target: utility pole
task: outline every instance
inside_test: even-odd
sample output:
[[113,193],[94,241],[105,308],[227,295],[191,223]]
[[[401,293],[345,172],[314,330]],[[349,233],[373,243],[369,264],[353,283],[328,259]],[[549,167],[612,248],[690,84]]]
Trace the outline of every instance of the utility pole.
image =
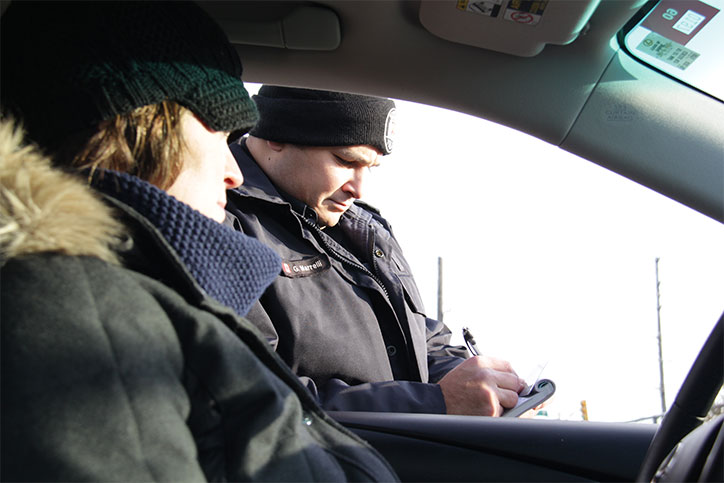
[[660,298],[659,264],[659,260],[658,256],[655,260],[656,274],[656,287],[657,309],[657,329],[658,351],[659,362],[660,384],[661,412],[662,414],[666,413],[665,389],[664,382],[663,354],[662,347],[661,320],[660,313],[661,309]]
[[443,323],[443,264],[442,257],[438,257],[438,278],[437,289],[438,287],[437,296],[437,320]]

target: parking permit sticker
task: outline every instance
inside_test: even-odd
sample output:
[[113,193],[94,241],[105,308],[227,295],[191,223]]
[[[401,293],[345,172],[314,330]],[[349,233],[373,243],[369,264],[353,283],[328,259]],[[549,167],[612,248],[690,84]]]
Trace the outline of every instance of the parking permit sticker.
[[636,49],[644,53],[652,56],[670,65],[679,69],[684,70],[688,67],[701,55],[685,47],[654,32],[650,32],[639,44]]
[[539,0],[535,1],[531,0],[509,0],[504,16],[505,19],[519,24],[530,25],[537,25],[541,19],[548,1],[549,0]]
[[691,35],[691,33],[707,18],[691,10],[689,10],[674,24],[673,28],[687,35]]
[[680,45],[684,46],[696,36],[709,21],[719,13],[718,9],[697,0],[663,0],[649,14],[642,23],[641,26],[668,38]]
[[497,17],[501,9],[502,0],[458,0],[457,5],[458,9],[474,13],[491,17]]

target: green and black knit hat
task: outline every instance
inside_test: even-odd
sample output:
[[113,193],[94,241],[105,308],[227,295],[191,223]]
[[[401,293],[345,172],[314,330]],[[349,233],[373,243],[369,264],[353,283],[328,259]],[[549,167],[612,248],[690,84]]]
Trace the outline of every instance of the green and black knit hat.
[[218,25],[198,6],[190,2],[30,2],[14,1],[3,14],[0,29],[0,100],[3,112],[21,119],[31,139],[44,148],[55,149],[70,135],[95,126],[100,122],[143,106],[171,99],[189,109],[210,128],[217,131],[248,131],[257,120],[257,111],[241,80],[242,66],[235,51]]
[[260,117],[258,122],[251,132],[254,136],[271,141],[311,146],[339,146],[370,145],[376,147],[384,154],[388,154],[392,151],[395,126],[395,103],[390,99],[363,95],[308,89],[265,85],[260,88],[258,95],[253,96],[258,108]]

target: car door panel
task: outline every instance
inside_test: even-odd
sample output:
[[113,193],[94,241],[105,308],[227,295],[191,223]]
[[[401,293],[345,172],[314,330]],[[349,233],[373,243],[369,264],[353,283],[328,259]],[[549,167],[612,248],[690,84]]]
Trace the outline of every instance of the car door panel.
[[368,441],[390,461],[403,481],[634,481],[650,442],[658,426],[649,424],[583,422],[550,420],[419,414],[347,412],[333,412],[331,416]]

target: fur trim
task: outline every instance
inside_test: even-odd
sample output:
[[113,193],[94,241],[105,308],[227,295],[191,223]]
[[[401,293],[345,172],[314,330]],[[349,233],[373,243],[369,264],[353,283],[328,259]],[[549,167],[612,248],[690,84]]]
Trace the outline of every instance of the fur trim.
[[11,258],[35,253],[52,252],[75,256],[79,255],[92,256],[113,263],[119,263],[114,251],[123,232],[123,225],[115,219],[113,212],[80,178],[51,167],[50,160],[42,154],[38,148],[23,142],[24,133],[12,120],[4,119],[0,121],[0,264]]

